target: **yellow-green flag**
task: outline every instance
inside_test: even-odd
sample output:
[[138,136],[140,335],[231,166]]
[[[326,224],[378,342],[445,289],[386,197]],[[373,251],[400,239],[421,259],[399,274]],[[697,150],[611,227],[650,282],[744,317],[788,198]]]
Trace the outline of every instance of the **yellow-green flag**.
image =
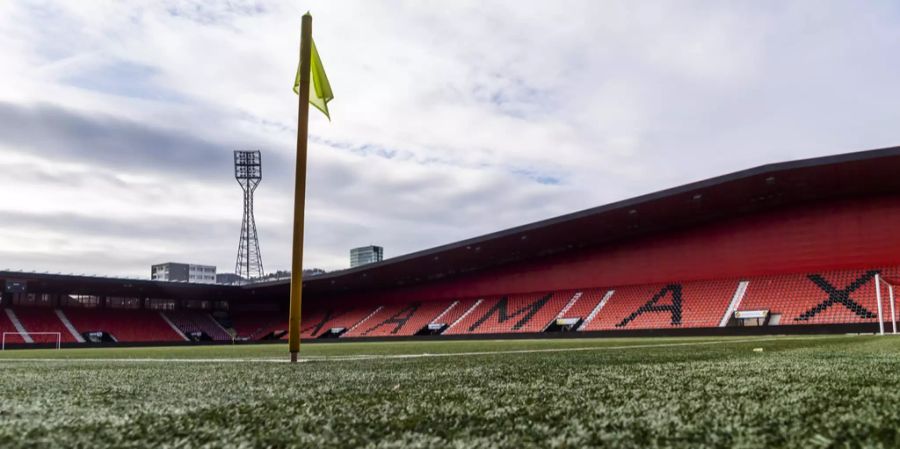
[[[322,63],[316,48],[314,41],[311,41],[311,55],[310,68],[311,74],[310,81],[310,91],[309,102],[327,116],[330,122],[330,117],[328,109],[328,104],[334,97]],[[298,65],[298,67],[293,88],[294,93],[299,95],[300,79],[300,70]]]

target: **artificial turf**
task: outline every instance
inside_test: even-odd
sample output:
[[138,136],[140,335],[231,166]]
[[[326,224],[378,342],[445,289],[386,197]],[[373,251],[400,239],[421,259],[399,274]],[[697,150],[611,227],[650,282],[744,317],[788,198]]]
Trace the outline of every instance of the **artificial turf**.
[[[0,353],[0,447],[312,447],[787,447],[900,447],[900,338],[868,336],[632,339],[306,344],[300,354],[307,362],[294,365],[267,361],[287,358],[285,345],[118,349],[23,350]],[[393,357],[397,355],[425,353],[427,357]]]

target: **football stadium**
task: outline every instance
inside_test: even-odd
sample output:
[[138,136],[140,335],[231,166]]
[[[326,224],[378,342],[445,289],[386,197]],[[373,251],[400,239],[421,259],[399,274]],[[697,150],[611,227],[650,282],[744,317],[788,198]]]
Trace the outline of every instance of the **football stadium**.
[[[780,55],[777,29],[794,38],[834,39],[832,23],[859,11],[839,5],[756,10],[759,4],[706,5],[682,17],[682,8],[572,3],[573,13],[534,2],[539,11],[513,13],[511,4],[393,5],[358,2],[359,15],[322,2],[322,34],[291,2],[40,3],[0,4],[0,50],[21,73],[0,89],[0,177],[0,253],[12,267],[0,271],[0,448],[425,448],[900,447],[900,231],[900,147],[840,145],[895,139],[896,103],[874,74],[891,70],[834,70],[842,88],[817,90],[822,96],[852,90],[843,108],[810,107],[810,123],[793,110],[785,127],[784,102],[756,111],[760,88],[739,83],[757,67],[728,60],[769,61],[795,69],[799,45]],[[232,157],[244,203],[235,273],[216,273],[216,266],[170,262],[152,265],[149,279],[125,274],[149,260],[174,254],[222,261],[218,227],[232,229],[221,207],[223,163]],[[831,68],[856,60],[875,44],[894,48],[900,9],[875,5],[860,16],[857,31],[880,30],[831,53],[816,54]],[[653,115],[642,139],[626,137],[632,105],[687,85],[708,110]],[[527,34],[570,45],[547,59],[585,69],[571,84],[526,80],[522,73],[554,65],[515,50]],[[598,54],[620,62],[628,79],[675,70],[679,74],[645,97],[591,65]],[[350,268],[310,269],[373,229],[409,250],[384,259],[381,246],[351,248]],[[409,130],[398,134],[413,150],[390,148],[381,115],[363,107],[375,99],[396,111],[412,103]],[[583,82],[613,98],[610,113],[585,104],[608,101],[587,94],[576,116],[546,119]],[[455,122],[442,106],[463,92],[491,113]],[[338,109],[323,59],[343,70],[334,86],[376,95]],[[749,156],[704,136],[720,132],[779,147]],[[449,60],[429,59],[446,49],[486,77],[459,89]],[[289,64],[267,53],[268,36],[289,26],[295,35]],[[268,74],[290,66],[294,95],[242,86],[281,82]],[[399,36],[398,55],[356,50],[382,34]],[[442,201],[435,185],[417,182],[447,175],[465,202]],[[751,52],[730,37],[763,28],[767,51]],[[80,268],[111,267],[108,275],[69,274],[32,268],[73,263]],[[442,159],[464,127],[472,159]],[[279,269],[264,275],[255,211],[268,246]],[[526,146],[532,139],[554,146],[536,158],[496,146]],[[618,188],[622,189],[550,207],[544,203],[590,189]],[[323,186],[353,183],[349,197],[362,203],[338,204]],[[426,89],[395,92],[409,74],[438,80]],[[584,47],[597,36],[614,36],[609,46],[629,49],[620,55]],[[263,175],[263,151],[276,194],[253,199]],[[587,150],[572,143],[579,127],[601,129]],[[441,217],[389,216],[431,202]],[[235,97],[211,102],[203,86],[220,83]],[[851,139],[854,115],[872,129],[872,139]],[[862,98],[892,105],[888,112],[854,109]],[[395,89],[369,85],[372,73],[396,77]],[[603,12],[617,18],[601,26],[577,20]],[[548,18],[572,20],[564,31],[537,26]],[[670,137],[683,158],[652,148]],[[467,220],[479,220],[477,229],[437,234]],[[494,190],[480,180],[504,176],[514,181]],[[297,108],[287,123],[278,117],[282,102]],[[248,134],[273,148],[246,150]],[[449,18],[459,12],[473,13],[465,26]],[[812,151],[788,148],[822,137]],[[677,176],[650,182],[668,165]],[[818,34],[788,26],[809,21]],[[610,166],[577,167],[585,161],[610,161]],[[489,216],[501,208],[516,221]],[[199,66],[225,60],[213,73]],[[436,38],[450,29],[461,39]]]
[[30,441],[81,447],[107,446],[358,447],[378,442],[386,446],[561,447],[608,446],[798,447],[855,444],[888,447],[900,444],[900,415],[893,411],[898,396],[900,340],[896,338],[895,284],[900,263],[892,217],[900,211],[900,147],[763,166],[307,280],[304,285],[301,364],[286,364],[289,281],[225,286],[14,272],[0,273],[5,283],[1,326],[4,348],[48,348],[1,352],[4,424],[0,424],[0,442],[11,447]]
[[[897,320],[893,285],[900,280],[900,240],[890,218],[900,213],[900,146],[762,166],[354,268],[314,276],[304,281],[301,337],[308,341],[435,340],[491,338],[702,336],[827,333],[894,333]],[[215,285],[0,271],[5,287],[0,325],[4,347],[166,344],[276,342],[287,339],[290,279],[239,285]]]

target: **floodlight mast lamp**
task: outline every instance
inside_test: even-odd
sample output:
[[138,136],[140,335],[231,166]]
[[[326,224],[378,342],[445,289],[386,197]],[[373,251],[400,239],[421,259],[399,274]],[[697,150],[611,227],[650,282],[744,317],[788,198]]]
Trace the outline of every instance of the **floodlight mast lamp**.
[[264,272],[262,262],[254,216],[254,193],[262,179],[261,160],[261,151],[234,151],[235,177],[243,191],[243,217],[237,257],[234,273],[246,279],[264,276]]

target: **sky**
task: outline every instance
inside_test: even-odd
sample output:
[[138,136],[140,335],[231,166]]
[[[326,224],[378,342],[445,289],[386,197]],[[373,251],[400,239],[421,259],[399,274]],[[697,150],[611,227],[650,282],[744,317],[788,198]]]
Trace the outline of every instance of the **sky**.
[[391,257],[763,164],[868,149],[900,145],[900,3],[892,1],[558,1],[298,1],[7,1],[0,5],[0,269],[149,277],[150,264],[171,261],[217,265],[219,272],[233,272],[241,223],[242,193],[233,176],[233,150],[261,150],[264,178],[256,193],[255,213],[265,271],[289,269],[297,100],[291,90],[297,62],[301,13],[312,12],[314,37],[335,94],[330,121],[315,111],[311,115],[304,266],[334,270],[349,267],[349,248],[377,243]]

